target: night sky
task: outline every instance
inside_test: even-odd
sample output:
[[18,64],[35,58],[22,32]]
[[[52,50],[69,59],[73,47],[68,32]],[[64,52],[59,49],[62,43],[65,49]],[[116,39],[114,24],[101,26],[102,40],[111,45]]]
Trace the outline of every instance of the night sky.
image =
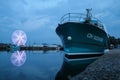
[[13,32],[16,30],[23,30],[26,34],[28,39],[27,44],[31,44],[35,43],[37,44],[41,43],[56,44],[61,44],[61,42],[58,36],[56,35],[55,30],[62,16],[67,13],[86,13],[85,9],[88,8],[92,8],[92,15],[96,17],[101,20],[104,25],[105,25],[107,30],[109,34],[118,38],[119,36],[120,38],[120,7],[119,9],[120,4],[120,0],[0,0],[0,42],[8,43],[12,43],[11,37]]

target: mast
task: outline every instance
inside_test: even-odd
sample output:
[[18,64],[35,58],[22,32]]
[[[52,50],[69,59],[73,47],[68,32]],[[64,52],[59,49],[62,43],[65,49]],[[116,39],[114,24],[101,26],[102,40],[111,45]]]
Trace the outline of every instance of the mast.
[[92,8],[90,9],[86,9],[87,12],[86,17],[86,21],[90,22],[88,21],[90,21],[92,16],[91,12]]

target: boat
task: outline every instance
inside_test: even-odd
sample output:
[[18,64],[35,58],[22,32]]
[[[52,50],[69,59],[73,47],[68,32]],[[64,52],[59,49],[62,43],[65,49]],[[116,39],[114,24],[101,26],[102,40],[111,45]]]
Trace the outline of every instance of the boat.
[[65,55],[64,58],[63,67],[62,65],[61,71],[57,72],[63,76],[57,76],[58,78],[62,77],[74,76],[74,75],[79,73],[80,70],[83,70],[83,68],[91,63],[95,60],[102,55],[103,55],[105,50],[108,49],[108,35],[106,31],[105,27],[102,23],[101,21],[96,18],[92,16],[91,11],[93,9],[86,9],[87,13],[85,16],[85,14],[77,13],[70,13],[66,14],[62,17],[60,22],[57,27],[56,30],[57,35],[60,37],[64,50]]

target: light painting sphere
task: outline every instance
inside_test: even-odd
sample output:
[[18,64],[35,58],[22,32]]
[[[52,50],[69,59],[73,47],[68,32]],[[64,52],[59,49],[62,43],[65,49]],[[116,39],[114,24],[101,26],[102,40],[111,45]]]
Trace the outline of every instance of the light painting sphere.
[[25,44],[27,40],[27,38],[25,32],[21,30],[17,30],[13,32],[12,38],[12,42],[18,46],[22,45],[26,45]]
[[20,66],[21,66],[25,63],[26,59],[26,55],[25,51],[16,51],[16,52],[12,54],[11,59],[12,64],[19,67]]

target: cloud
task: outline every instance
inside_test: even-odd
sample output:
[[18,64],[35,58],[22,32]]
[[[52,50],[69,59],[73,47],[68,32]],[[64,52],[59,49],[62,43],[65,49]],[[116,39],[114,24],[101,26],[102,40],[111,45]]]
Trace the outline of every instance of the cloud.
[[[45,13],[45,9],[55,8],[57,6],[61,3],[64,2],[68,1],[66,0],[40,0],[25,0],[17,1],[19,0],[11,1],[8,0],[9,3],[5,4],[5,2],[3,1],[0,2],[4,2],[3,7],[4,5],[3,9],[5,9],[5,13],[4,11],[5,15],[4,13],[3,16],[0,16],[2,19],[0,21],[1,24],[0,25],[5,27],[7,28],[18,29],[33,30],[38,29],[43,27],[41,26],[52,26],[50,25],[54,23],[51,20],[51,15],[53,18],[53,14],[55,16],[54,14]],[[9,13],[6,13],[8,7],[9,7],[10,10]],[[40,12],[37,14],[36,14],[39,10]],[[11,14],[13,15],[8,15]],[[0,10],[1,12],[1,8]]]
[[107,12],[100,12],[96,14],[95,15],[96,18],[101,19],[102,19],[107,16],[111,14],[110,13],[106,11]]
[[[1,0],[0,3],[0,23],[0,27],[1,27],[0,31],[4,32],[8,32],[9,30],[9,33],[15,30],[16,29],[21,29],[29,32],[30,31],[34,31],[29,35],[32,36],[36,34],[39,34],[41,29],[41,33],[49,34],[49,36],[56,38],[56,34],[51,31],[55,31],[55,29],[59,20],[64,14],[73,12],[82,13],[86,13],[85,9],[88,8],[92,8],[92,14],[103,22],[106,26],[109,32],[113,32],[113,27],[119,29],[119,19],[120,13],[119,15],[120,7],[119,9],[120,1],[118,0],[108,0],[110,1],[102,0],[90,0],[92,1],[86,0],[75,0],[77,1],[71,0],[13,0],[7,0],[7,3],[6,0]],[[39,41],[41,37],[43,40],[43,36],[41,35],[42,36],[38,38]],[[4,35],[0,35],[2,38],[3,36]],[[31,39],[32,40],[33,36]],[[44,37],[46,37],[45,35]],[[7,36],[6,37],[7,39]],[[48,37],[47,38],[48,40]]]
[[113,21],[111,22],[115,25],[120,25],[120,20],[115,20],[117,21]]
[[50,23],[50,18],[45,16],[30,16],[32,17],[24,18],[23,18],[19,20],[14,24],[12,25],[17,29],[22,28],[20,29],[30,30],[28,31],[33,30],[34,30],[44,27],[45,25]]
[[25,0],[25,1],[27,5],[26,4],[26,9],[28,9],[32,10],[30,9],[35,10],[41,10],[57,7],[55,6],[60,6],[58,5],[64,2],[69,1],[67,0],[33,0],[35,1],[31,0]]

